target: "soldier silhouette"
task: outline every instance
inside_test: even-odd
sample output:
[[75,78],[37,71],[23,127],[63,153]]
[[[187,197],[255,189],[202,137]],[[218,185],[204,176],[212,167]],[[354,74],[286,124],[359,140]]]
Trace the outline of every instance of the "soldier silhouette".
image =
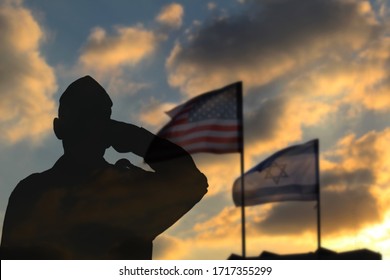
[[[188,153],[180,147],[145,130],[134,125],[112,120],[111,115],[112,101],[102,86],[89,76],[85,76],[70,84],[60,98],[59,113],[53,124],[55,134],[63,143],[64,155],[47,171],[30,175],[19,183],[10,195],[4,222],[1,246],[2,250],[2,259],[151,259],[154,238],[171,226],[195,205],[205,195],[208,186],[206,177],[199,171]],[[126,159],[119,160],[115,165],[109,164],[103,157],[106,149],[111,146],[119,153],[131,152],[141,157],[155,172],[147,171],[133,165]]]

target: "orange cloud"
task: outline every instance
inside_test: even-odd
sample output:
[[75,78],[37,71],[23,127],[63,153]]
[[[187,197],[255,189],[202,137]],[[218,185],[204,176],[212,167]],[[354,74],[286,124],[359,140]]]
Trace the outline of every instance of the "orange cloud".
[[[238,15],[221,20],[217,19],[212,20],[198,31],[189,42],[177,43],[167,61],[166,66],[169,74],[168,79],[171,86],[180,88],[183,93],[190,95],[239,80],[243,80],[245,87],[250,89],[268,84],[287,75],[292,75],[298,72],[305,71],[315,62],[320,62],[331,54],[338,56],[344,56],[354,51],[358,51],[374,36],[378,33],[379,25],[375,20],[375,15],[369,2],[351,1],[307,1],[301,5],[297,5],[292,1],[264,2],[254,2],[247,4],[246,16]],[[253,15],[248,18],[247,14]]]
[[71,72],[83,75],[92,74],[101,82],[108,85],[107,89],[114,94],[133,94],[140,90],[150,86],[150,82],[138,82],[131,78],[133,72],[140,63],[151,60],[161,42],[167,40],[167,37],[172,28],[180,28],[184,11],[183,6],[173,3],[164,7],[156,18],[156,21],[160,23],[164,27],[158,26],[151,28],[145,28],[141,23],[133,26],[114,26],[111,32],[101,27],[96,27],[92,29],[81,51],[78,63]]
[[182,19],[184,14],[184,10],[183,6],[177,3],[171,3],[163,8],[159,14],[157,15],[156,20],[159,23],[175,29],[180,28],[182,24]]
[[207,196],[214,196],[219,194],[223,194],[226,199],[231,200],[231,188],[234,181],[240,174],[240,155],[237,153],[231,153],[233,154],[217,155],[208,155],[202,154],[198,155],[194,155],[194,159],[196,162],[199,169],[206,175],[208,179],[209,187]]
[[143,126],[155,128],[155,129],[159,129],[170,120],[169,116],[164,112],[166,112],[178,105],[173,103],[168,102],[164,103],[159,102],[156,98],[152,98],[149,103],[144,105],[139,116],[140,124]]
[[302,73],[300,77],[291,81],[288,86],[288,89],[292,95],[306,93],[310,93],[317,98],[321,98],[324,103],[331,104],[336,108],[346,105],[358,108],[373,110],[381,112],[386,112],[390,106],[389,91],[390,93],[390,77],[389,72],[390,50],[390,40],[385,37],[377,39],[366,48],[356,54],[356,58],[351,61],[345,60],[338,57],[329,58],[326,62],[321,63],[321,66],[309,72]]
[[365,107],[372,110],[387,111],[390,107],[390,76],[389,72],[390,52],[390,38],[384,38],[374,43],[372,48],[368,49],[362,53],[360,59],[364,62],[365,66],[360,70],[359,80],[357,80],[357,87],[353,94],[351,94],[348,101],[358,102],[362,102]]
[[119,96],[128,95],[132,95],[141,90],[150,86],[149,82],[136,81],[131,78],[131,73],[141,62],[146,61],[152,57],[164,36],[158,34],[153,30],[145,29],[141,24],[134,26],[115,26],[111,34],[101,27],[97,27],[92,30],[86,42],[83,47],[77,64],[72,70],[72,74],[76,73],[80,76],[87,75],[92,75],[104,85],[111,94]]
[[[359,116],[363,107],[385,110],[388,104],[386,100],[388,95],[386,59],[388,60],[388,47],[380,31],[383,27],[375,20],[375,13],[368,1],[331,2],[311,1],[305,9],[300,9],[290,1],[264,4],[268,15],[260,22],[252,21],[248,22],[242,17],[220,21],[216,20],[202,27],[192,35],[193,39],[187,43],[176,43],[167,60],[168,80],[171,86],[178,87],[187,97],[200,94],[238,80],[244,80],[244,116],[246,160],[245,165],[249,167],[271,152],[302,140],[305,136],[304,131],[334,122],[341,123],[335,119],[342,116],[346,126],[348,121]],[[313,25],[308,29],[299,16],[312,17]],[[365,45],[371,40],[377,39],[378,43]],[[351,61],[350,52],[356,53],[355,58]],[[255,14],[258,6],[250,6]],[[334,9],[338,10],[335,22],[334,13]],[[267,19],[274,24],[266,25]],[[341,111],[348,107],[347,114]],[[275,38],[269,34],[279,34]],[[263,32],[265,36],[257,36]]]
[[0,106],[0,126],[1,138],[9,143],[13,143],[24,139],[28,139],[33,142],[38,141],[50,131],[52,126],[52,119],[55,114],[55,103],[52,97],[57,88],[55,75],[53,69],[49,66],[40,52],[41,45],[45,38],[44,32],[32,13],[22,5],[22,1],[6,1],[0,5],[0,26],[2,33],[0,48],[0,53],[2,62],[0,68],[1,75],[0,80],[0,93],[1,97]]
[[[164,246],[166,254],[171,259],[227,259],[232,253],[241,254],[241,222],[240,209],[233,207],[226,207],[220,213],[206,221],[195,225],[193,229],[197,234],[192,237],[174,237],[175,242],[169,246]],[[294,238],[290,236],[276,236],[259,234],[252,224],[255,219],[263,217],[269,208],[267,204],[262,207],[253,208],[247,208],[247,222],[246,227],[247,233],[246,237],[248,257],[258,255],[264,250],[282,253],[292,253],[309,251],[315,249],[316,238],[314,233],[308,233],[304,234],[304,238]],[[159,248],[159,238],[165,238],[166,235],[170,240],[174,234],[174,230],[170,230],[156,239],[157,248]],[[175,245],[179,243],[181,245],[180,249]],[[165,241],[163,245],[169,245]]]
[[107,73],[118,67],[131,67],[136,65],[141,61],[151,55],[155,50],[159,40],[155,34],[141,26],[130,27],[122,26],[118,26],[114,28],[114,34],[107,34],[106,30],[100,27],[96,27],[91,33],[82,51],[80,58],[81,64],[86,68],[92,71],[102,72]]
[[[338,251],[366,248],[379,252],[387,259],[390,255],[390,244],[388,240],[390,236],[390,190],[388,186],[390,182],[389,162],[390,154],[387,148],[390,144],[390,128],[379,131],[371,131],[360,137],[350,134],[340,139],[338,143],[322,154],[321,164],[322,208],[322,242],[324,247]],[[315,202],[291,202],[289,203],[272,203],[246,208],[248,255],[257,255],[264,250],[280,253],[292,253],[312,251],[316,249],[316,211],[314,207]],[[191,257],[196,257],[207,259],[207,252],[214,254],[212,258],[225,259],[233,252],[240,254],[241,250],[241,216],[240,209],[233,206],[224,206],[218,213],[202,219],[195,224],[190,235],[181,235],[178,227],[170,230],[169,234],[174,236],[177,232],[182,244],[187,244],[186,250],[191,250]],[[230,198],[231,187],[222,176],[219,180],[220,184],[225,184],[226,188],[218,190],[229,195],[213,194],[219,199],[225,200],[225,205],[232,205]],[[195,211],[206,209],[208,204],[217,206],[211,196],[207,196],[202,203]],[[234,158],[229,161],[214,167],[222,169],[232,163]],[[173,255],[182,258],[186,258],[190,255],[185,256]],[[208,164],[215,164],[215,161]]]
[[162,234],[155,239],[153,243],[153,260],[169,260],[186,259],[186,256],[191,250],[190,244],[187,243],[181,239],[171,236],[168,234]]
[[387,128],[382,131],[371,131],[359,138],[352,134],[350,134],[345,137],[339,142],[335,151],[329,152],[329,156],[335,156],[339,158],[343,158],[342,165],[346,170],[368,169],[372,171],[374,182],[370,189],[371,193],[375,196],[379,204],[381,212],[383,213],[390,210],[389,206],[390,200],[390,190],[388,186],[390,182],[390,152],[388,148],[390,144],[390,128]]
[[223,63],[218,63],[211,67],[201,65],[196,61],[186,61],[180,62],[178,57],[183,53],[183,46],[178,42],[174,47],[166,62],[166,66],[169,73],[168,80],[170,86],[177,87],[188,96],[193,96],[202,92],[206,92],[213,88],[217,88],[240,80],[244,81],[244,85],[249,88],[265,84],[280,76],[295,67],[296,63],[294,60],[283,54],[275,56],[271,54],[264,57],[259,66],[249,64],[244,67],[237,67],[236,69],[228,67],[224,67]]

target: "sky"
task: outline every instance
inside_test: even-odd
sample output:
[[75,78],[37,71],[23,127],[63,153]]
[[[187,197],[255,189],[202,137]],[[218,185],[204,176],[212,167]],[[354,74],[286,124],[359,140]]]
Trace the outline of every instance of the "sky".
[[[9,195],[19,181],[31,174],[49,169],[62,154],[61,142],[53,135],[52,122],[57,115],[59,97],[69,84],[81,76],[90,75],[105,87],[114,102],[112,118],[141,126],[155,133],[170,119],[165,112],[197,95],[239,81],[243,82],[245,169],[250,168],[280,149],[316,138],[320,139],[320,167],[322,246],[336,252],[365,248],[381,253],[384,259],[390,258],[390,1],[386,0],[234,0],[196,1],[134,0],[92,1],[0,0],[0,225],[3,221]],[[209,186],[207,195],[191,211],[154,241],[153,259],[227,259],[231,253],[241,254],[241,212],[232,201],[232,184],[240,174],[240,158],[238,153],[219,155],[203,153],[192,155],[198,167],[208,178]],[[246,207],[247,255],[254,256],[265,250],[282,254],[314,251],[317,247],[316,202],[283,202]],[[141,164],[141,159],[133,155],[116,154],[111,148],[105,156],[110,163],[126,155],[134,164]]]

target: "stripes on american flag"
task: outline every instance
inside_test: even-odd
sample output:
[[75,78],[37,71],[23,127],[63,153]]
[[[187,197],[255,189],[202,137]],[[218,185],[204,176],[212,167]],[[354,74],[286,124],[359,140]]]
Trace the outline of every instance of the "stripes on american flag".
[[205,93],[194,98],[181,105],[176,107],[167,113],[171,117],[171,121],[162,128],[157,134],[179,145],[192,154],[201,152],[218,153],[242,152],[242,83],[238,82],[220,89]]

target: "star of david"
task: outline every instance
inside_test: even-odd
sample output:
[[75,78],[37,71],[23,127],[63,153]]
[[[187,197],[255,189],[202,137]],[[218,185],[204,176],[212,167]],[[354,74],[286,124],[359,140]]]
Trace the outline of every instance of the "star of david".
[[265,173],[266,171],[265,179],[271,179],[273,180],[275,184],[279,184],[280,179],[283,178],[287,178],[288,176],[288,175],[285,170],[287,166],[287,164],[280,164],[276,162],[273,162],[270,166],[266,168]]

